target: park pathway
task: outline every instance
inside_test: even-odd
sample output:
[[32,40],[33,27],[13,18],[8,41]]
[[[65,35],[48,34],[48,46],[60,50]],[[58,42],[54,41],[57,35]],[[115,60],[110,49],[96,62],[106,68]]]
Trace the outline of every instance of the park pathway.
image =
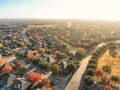
[[78,90],[80,85],[80,82],[85,71],[88,63],[91,57],[91,55],[85,58],[81,61],[81,65],[80,66],[74,74],[73,76],[67,85],[65,89],[66,90]]

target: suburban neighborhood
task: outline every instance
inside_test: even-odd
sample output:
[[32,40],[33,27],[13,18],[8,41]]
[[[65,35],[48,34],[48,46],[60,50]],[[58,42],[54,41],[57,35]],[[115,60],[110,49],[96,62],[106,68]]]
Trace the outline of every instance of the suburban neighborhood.
[[[120,57],[119,33],[120,33],[118,25],[109,26],[110,22],[105,22],[109,27],[105,28],[103,23],[104,28],[100,28],[101,23],[95,24],[88,22],[84,23],[75,21],[48,21],[42,20],[44,21],[32,20],[35,24],[32,24],[30,19],[29,22],[20,20],[1,20],[0,23],[0,90],[98,90],[109,90],[107,88],[113,88],[113,90],[119,90],[120,86],[120,76],[118,73],[119,72],[118,66],[114,67],[108,66],[111,65],[107,62],[107,58],[116,65],[115,63],[119,63]],[[115,27],[115,30],[109,30],[113,27]],[[104,61],[107,64],[103,64]],[[115,69],[117,71],[111,71]],[[114,62],[111,60],[115,59]],[[71,25],[68,23],[71,22]]]

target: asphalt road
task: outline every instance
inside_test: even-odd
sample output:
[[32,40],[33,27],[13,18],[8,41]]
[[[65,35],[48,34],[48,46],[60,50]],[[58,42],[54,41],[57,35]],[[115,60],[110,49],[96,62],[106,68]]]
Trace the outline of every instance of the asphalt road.
[[71,79],[67,85],[65,89],[66,90],[78,90],[79,86],[80,86],[80,82],[85,71],[88,63],[91,57],[91,55],[85,58],[81,61],[81,64],[77,71],[76,71]]

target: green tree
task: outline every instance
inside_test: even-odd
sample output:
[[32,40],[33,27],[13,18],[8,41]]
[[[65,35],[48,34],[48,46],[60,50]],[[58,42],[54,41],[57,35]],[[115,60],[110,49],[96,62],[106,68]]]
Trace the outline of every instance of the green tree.
[[85,50],[83,48],[79,48],[75,53],[75,57],[79,59],[80,60],[84,58],[86,54],[85,55]]
[[39,67],[43,70],[48,70],[49,68],[49,63],[44,61],[42,61],[39,65]]
[[90,61],[89,59],[89,64],[97,64],[97,60],[93,59],[91,59]]
[[68,56],[64,53],[61,53],[57,56],[61,59],[64,59]]
[[111,67],[107,65],[106,65],[102,67],[103,71],[107,73],[111,73]]
[[120,81],[119,77],[117,76],[111,76],[111,81],[115,82],[114,83],[114,84]]
[[34,58],[32,62],[34,63],[32,64],[38,65],[43,61],[41,57],[38,57]]
[[86,72],[87,75],[94,76],[94,69],[90,68],[88,68]]
[[96,64],[90,64],[92,63],[88,64],[87,69],[90,68],[94,69],[94,71],[97,67]]
[[53,73],[54,74],[58,74],[59,70],[59,66],[56,64],[55,64],[51,66],[50,69]]
[[84,81],[87,86],[90,86],[94,84],[94,78],[88,75],[84,76]]
[[70,61],[67,66],[66,68],[69,72],[73,72],[77,69],[77,65],[73,62],[75,61]]

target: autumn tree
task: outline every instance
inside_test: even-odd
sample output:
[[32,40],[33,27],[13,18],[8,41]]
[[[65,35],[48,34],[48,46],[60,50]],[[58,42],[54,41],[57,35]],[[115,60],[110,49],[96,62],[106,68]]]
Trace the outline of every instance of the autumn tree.
[[56,55],[60,54],[60,52],[61,51],[57,50],[54,52]]
[[33,88],[35,86],[40,82],[42,82],[42,77],[39,73],[31,72],[31,73],[27,75],[28,80],[32,81],[33,83]]
[[45,53],[45,48],[39,48],[38,52],[41,53]]
[[94,73],[98,80],[98,81],[101,80],[102,77],[104,73],[103,70],[99,69],[96,69]]
[[30,61],[34,60],[35,56],[33,55],[29,55],[28,57],[27,55],[27,60]]
[[3,67],[1,73],[2,71],[3,76],[4,75],[11,72],[12,71],[12,67],[8,65]]
[[113,89],[109,86],[107,86],[103,89],[106,90],[111,90]]
[[3,64],[3,61],[1,59],[0,62],[0,68]]
[[45,87],[48,88],[50,87],[50,80],[48,79],[43,79],[42,82]]

